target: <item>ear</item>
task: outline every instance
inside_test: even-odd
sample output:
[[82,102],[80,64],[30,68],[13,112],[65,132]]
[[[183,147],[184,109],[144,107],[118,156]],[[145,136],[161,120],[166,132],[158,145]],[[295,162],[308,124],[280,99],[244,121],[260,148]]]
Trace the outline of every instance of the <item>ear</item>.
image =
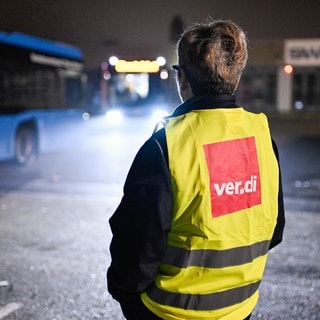
[[177,80],[177,81],[179,88],[179,95],[182,102],[192,97],[193,95],[193,93],[189,82],[186,76],[186,74],[184,70],[182,69],[179,74]]
[[179,83],[180,91],[186,91],[190,89],[190,85],[185,72],[183,69],[179,71],[182,73],[180,73],[179,78]]

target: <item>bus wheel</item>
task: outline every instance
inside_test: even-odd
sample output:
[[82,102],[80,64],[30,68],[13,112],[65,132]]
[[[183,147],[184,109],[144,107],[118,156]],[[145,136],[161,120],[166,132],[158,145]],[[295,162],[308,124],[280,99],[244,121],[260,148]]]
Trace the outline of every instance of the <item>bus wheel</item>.
[[22,165],[26,165],[30,164],[36,159],[38,151],[37,148],[37,136],[35,130],[31,127],[27,126],[23,126],[18,129],[15,140],[15,162]]

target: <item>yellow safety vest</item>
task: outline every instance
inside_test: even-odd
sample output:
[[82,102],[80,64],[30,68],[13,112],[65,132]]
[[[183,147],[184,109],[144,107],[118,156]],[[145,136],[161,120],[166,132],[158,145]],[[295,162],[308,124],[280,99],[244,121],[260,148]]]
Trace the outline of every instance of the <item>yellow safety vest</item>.
[[167,250],[154,283],[141,296],[143,302],[150,310],[163,319],[211,319],[236,320],[243,319],[253,311],[258,299],[258,288],[262,278],[267,258],[267,253],[277,220],[279,175],[278,163],[274,154],[267,120],[264,114],[253,114],[241,108],[223,109],[197,110],[180,116],[171,118],[165,128],[168,149],[169,163],[174,203],[171,230],[168,235]]

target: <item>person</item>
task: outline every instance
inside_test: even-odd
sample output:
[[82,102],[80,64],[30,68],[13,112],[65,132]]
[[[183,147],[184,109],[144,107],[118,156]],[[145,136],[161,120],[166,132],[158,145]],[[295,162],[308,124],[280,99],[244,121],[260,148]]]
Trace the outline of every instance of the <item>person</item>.
[[235,103],[235,92],[247,60],[247,39],[242,29],[232,21],[211,21],[195,24],[186,29],[178,42],[177,51],[179,64],[175,66],[178,89],[182,102],[166,120],[165,125],[154,133],[139,150],[129,171],[124,187],[123,198],[110,220],[110,225],[113,235],[110,247],[111,261],[107,274],[109,293],[120,303],[125,319],[149,320],[156,319],[225,319],[249,319],[258,299],[258,291],[263,275],[269,250],[281,242],[285,223],[281,178],[277,148],[271,136],[266,115],[249,112]]

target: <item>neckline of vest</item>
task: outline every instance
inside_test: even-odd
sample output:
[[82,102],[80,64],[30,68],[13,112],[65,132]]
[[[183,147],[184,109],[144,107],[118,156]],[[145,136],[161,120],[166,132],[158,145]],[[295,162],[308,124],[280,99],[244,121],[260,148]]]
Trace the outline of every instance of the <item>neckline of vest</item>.
[[240,108],[236,104],[236,100],[234,95],[216,95],[214,96],[208,96],[194,97],[187,100],[175,108],[175,109],[169,117],[174,117],[182,115],[189,112],[193,110],[208,109],[231,108]]

